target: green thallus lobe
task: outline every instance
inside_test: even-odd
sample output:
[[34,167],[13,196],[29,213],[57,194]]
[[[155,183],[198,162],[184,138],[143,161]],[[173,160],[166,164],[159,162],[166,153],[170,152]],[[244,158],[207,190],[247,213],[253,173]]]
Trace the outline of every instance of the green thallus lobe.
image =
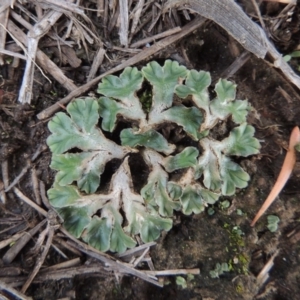
[[[64,225],[70,233],[102,251],[122,252],[135,245],[134,235],[139,234],[144,243],[158,239],[162,230],[169,231],[172,227],[173,210],[181,210],[184,214],[199,213],[209,204],[215,203],[221,195],[233,195],[237,189],[246,187],[250,177],[230,156],[247,156],[259,153],[260,145],[254,134],[254,128],[245,122],[249,108],[247,100],[236,100],[236,85],[226,80],[219,80],[215,87],[217,98],[209,100],[208,88],[211,82],[210,74],[204,71],[188,70],[176,62],[167,60],[163,67],[154,61],[149,63],[140,71],[136,68],[126,68],[119,77],[111,75],[104,78],[98,87],[99,99],[87,97],[75,100],[67,106],[67,113],[57,113],[48,125],[51,134],[47,140],[52,155],[51,168],[57,171],[53,186],[48,192],[50,202],[64,220]],[[139,193],[133,189],[132,177],[128,159],[131,153],[140,152],[149,170],[148,180]],[[230,117],[236,125],[227,137],[219,142],[210,136],[210,131],[219,121],[225,121]],[[109,191],[100,190],[101,177],[107,163],[113,159],[119,159],[122,163],[111,179]],[[180,127],[184,136],[192,141],[194,146],[183,147],[182,143],[175,144],[170,142],[168,136],[164,131],[168,129],[170,124]],[[132,126],[121,131],[120,136],[121,145],[107,138],[102,132],[113,132],[120,118]],[[153,90],[145,95],[139,92],[146,80]],[[188,107],[178,101],[178,97],[182,99],[189,98],[193,105]],[[137,97],[142,94],[142,101]],[[100,119],[101,128],[97,127]]]

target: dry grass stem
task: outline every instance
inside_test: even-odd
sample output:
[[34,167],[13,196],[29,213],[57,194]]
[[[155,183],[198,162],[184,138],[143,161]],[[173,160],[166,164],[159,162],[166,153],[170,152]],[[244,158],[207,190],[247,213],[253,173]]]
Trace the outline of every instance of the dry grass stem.
[[94,78],[96,74],[97,71],[101,65],[104,59],[105,55],[106,52],[104,48],[100,47],[94,58],[89,74],[87,78],[87,82],[88,82]]
[[[22,293],[18,291],[9,285],[5,283],[0,281],[0,290],[3,290],[8,292],[16,298],[14,299],[23,300],[32,300],[32,298],[30,297],[28,297]],[[2,298],[2,296],[0,297],[3,299],[9,299],[7,298]]]
[[14,235],[7,239],[2,241],[0,241],[0,249],[2,249],[11,244],[12,243],[13,243],[23,236],[23,235],[27,233],[24,232],[20,232],[15,234]]
[[150,248],[151,247],[147,247],[144,251],[133,263],[133,267],[137,267],[140,262],[144,259],[145,255],[149,252]]
[[22,287],[21,292],[25,293],[28,288],[32,282],[36,275],[40,269],[49,251],[50,247],[51,246],[55,231],[55,228],[48,224],[47,229],[46,228],[47,232],[48,235],[47,240],[42,253],[37,259],[36,265],[23,286]]
[[221,73],[220,77],[223,78],[227,78],[225,79],[232,77],[246,62],[250,59],[251,55],[248,51],[245,50],[241,55],[236,58],[232,64]]
[[0,53],[10,56],[19,58],[25,60],[27,59],[24,55],[17,53],[1,48],[0,49]]
[[[1,12],[0,13],[0,24],[4,25],[0,27],[0,49],[4,49],[5,48],[6,36],[7,32],[5,29],[7,25],[9,14],[9,9],[10,11],[9,5],[10,7],[11,0],[1,0],[2,3],[0,7]],[[3,51],[0,51],[0,65],[3,65],[4,63],[3,56],[1,53]]]
[[274,265],[274,260],[278,254],[279,252],[279,250],[277,250],[268,261],[260,272],[257,276],[257,282],[260,287],[268,280],[269,276],[269,272],[272,268]]
[[13,190],[16,195],[23,201],[29,205],[33,208],[38,212],[44,216],[47,217],[47,212],[30,199],[26,196],[18,189],[15,187],[14,186]]
[[42,227],[47,221],[45,218],[44,220],[40,222],[40,223],[30,230],[21,236],[8,250],[4,255],[2,259],[3,259],[3,261],[6,265],[11,263],[23,248],[32,238]]
[[148,242],[150,243],[143,244],[141,245],[128,250],[120,254],[115,255],[120,258],[131,257],[135,255],[136,253],[140,253],[141,252],[145,250],[143,249],[149,248],[157,244],[155,243],[157,242]]
[[288,3],[296,4],[297,2],[297,0],[264,0],[262,1],[268,2],[272,2],[285,3],[290,4]]
[[62,13],[55,11],[49,11],[39,22],[35,24],[33,28],[28,32],[27,37],[27,54],[28,58],[25,69],[22,84],[19,93],[18,101],[23,104],[27,103],[31,104],[32,95],[32,91],[34,72],[34,63],[36,58],[36,54],[38,50],[39,39],[45,35],[57,21],[61,17]]
[[67,268],[79,266],[81,263],[81,262],[80,258],[75,258],[62,263],[57,264],[50,267],[44,268],[42,271],[42,272],[47,273],[50,271],[59,270]]
[[200,274],[200,269],[198,268],[194,269],[178,269],[172,270],[154,271],[144,271],[145,273],[150,274],[154,276],[168,276],[185,275],[189,274],[198,275]]
[[42,205],[40,194],[39,187],[39,181],[37,175],[36,170],[33,166],[31,173],[31,177],[33,186],[33,190],[35,198],[35,202],[40,206]]
[[46,191],[44,182],[40,180],[39,182],[40,192],[41,199],[43,203],[43,204],[48,210],[52,209],[51,205],[49,203],[48,199],[46,195]]
[[128,0],[119,0],[120,14],[120,26],[119,31],[120,43],[126,47],[128,47],[128,29],[129,25],[128,8]]
[[162,285],[154,279],[148,276],[148,275],[141,271],[135,269],[121,262],[115,261],[115,259],[107,254],[101,252],[81,242],[69,234],[64,228],[60,228],[61,233],[62,232],[74,242],[70,242],[71,245],[87,255],[96,259],[102,262],[113,271],[116,272],[124,274],[129,274],[140,278],[148,282],[158,286],[161,287]]
[[172,35],[181,31],[181,29],[180,27],[176,27],[172,29],[171,29],[156,35],[140,40],[139,41],[134,43],[130,45],[130,47],[135,48],[137,48],[148,43],[152,42],[165,37]]

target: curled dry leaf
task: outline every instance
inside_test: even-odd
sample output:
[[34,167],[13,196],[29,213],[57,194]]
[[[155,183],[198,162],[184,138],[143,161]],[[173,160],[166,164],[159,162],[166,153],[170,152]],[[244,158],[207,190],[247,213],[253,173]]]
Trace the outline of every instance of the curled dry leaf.
[[251,226],[254,226],[259,219],[265,212],[274,201],[285,185],[291,174],[293,170],[294,166],[296,162],[296,151],[295,147],[300,143],[300,134],[299,127],[296,126],[293,130],[290,137],[289,146],[285,159],[278,177],[269,195],[260,209],[251,223]]

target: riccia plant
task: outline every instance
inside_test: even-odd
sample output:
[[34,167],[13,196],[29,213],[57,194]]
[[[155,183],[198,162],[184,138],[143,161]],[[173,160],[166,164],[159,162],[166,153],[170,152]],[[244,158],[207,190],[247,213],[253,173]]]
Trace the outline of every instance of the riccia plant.
[[[104,78],[98,87],[99,99],[89,97],[77,99],[67,106],[67,113],[58,112],[48,124],[51,134],[47,140],[52,153],[51,168],[57,171],[53,187],[47,192],[51,204],[63,219],[65,228],[77,238],[81,237],[85,242],[102,251],[122,252],[136,245],[134,237],[138,233],[144,243],[157,239],[163,230],[167,231],[171,229],[174,210],[180,210],[187,215],[202,212],[207,204],[214,204],[221,195],[234,195],[237,188],[246,188],[250,177],[231,157],[245,157],[259,153],[260,145],[254,135],[254,128],[246,123],[249,106],[247,100],[236,100],[236,84],[221,78],[215,86],[215,98],[210,101],[208,88],[212,82],[209,72],[189,70],[173,61],[167,60],[163,67],[153,60],[140,70],[136,68],[126,68],[119,77],[110,75]],[[139,191],[134,187],[130,166],[130,158],[138,154],[144,160],[146,169],[139,169],[140,174],[148,174],[148,179]],[[113,159],[121,164],[110,179],[109,188],[101,186],[101,177],[108,163]],[[215,139],[217,124],[230,120],[231,131],[221,140]]]

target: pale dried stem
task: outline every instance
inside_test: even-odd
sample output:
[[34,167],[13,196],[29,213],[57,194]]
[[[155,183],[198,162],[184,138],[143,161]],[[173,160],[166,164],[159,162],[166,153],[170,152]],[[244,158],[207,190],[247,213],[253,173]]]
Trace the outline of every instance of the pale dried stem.
[[31,177],[32,178],[33,190],[35,196],[35,200],[38,205],[41,206],[42,203],[41,200],[39,188],[39,181],[36,173],[36,169],[34,168],[32,168]]
[[128,47],[128,29],[129,25],[128,8],[128,0],[119,0],[120,14],[120,26],[119,31],[120,43],[126,47]]
[[145,1],[146,0],[139,0],[134,9],[134,14],[132,22],[131,30],[131,34],[134,34],[141,16],[142,11]]
[[48,225],[48,237],[42,253],[40,257],[38,257],[36,264],[32,272],[23,286],[21,290],[21,292],[25,293],[28,288],[37,274],[41,267],[49,251],[50,247],[51,246],[55,231],[54,227]]
[[74,242],[70,242],[71,245],[79,250],[92,257],[102,262],[112,270],[123,274],[129,274],[140,278],[144,280],[153,284],[161,287],[162,285],[158,282],[144,273],[144,272],[137,270],[121,262],[115,261],[115,259],[106,254],[99,251],[83,243],[76,239],[67,232],[64,228],[60,228],[61,233],[62,232]]
[[4,184],[0,179],[0,199],[3,204],[5,204],[7,201],[6,192],[5,194],[4,187],[5,189]]
[[75,267],[79,265],[80,265],[81,261],[80,258],[75,258],[62,263],[57,264],[50,267],[45,268],[41,271],[44,273],[46,273],[50,271],[54,271],[63,269],[68,268]]
[[133,256],[133,255],[142,251],[144,251],[144,249],[149,248],[152,246],[156,245],[156,242],[148,242],[150,243],[143,244],[134,248],[128,250],[122,253],[117,255],[117,257],[121,258]]
[[[5,29],[7,25],[9,13],[10,8],[9,8],[11,1],[12,0],[2,0],[0,5],[0,9],[4,9],[0,12],[0,24],[4,25],[0,27],[0,49],[4,49],[5,48],[6,36],[7,33]],[[0,65],[3,65],[4,63],[3,56],[1,53],[3,51],[0,51]]]
[[49,201],[46,195],[45,185],[43,181],[40,180],[39,183],[40,191],[41,199],[43,203],[43,204],[48,210],[52,209],[51,204],[50,206]]
[[12,243],[13,243],[23,236],[23,235],[27,233],[23,232],[20,232],[15,234],[9,238],[5,240],[2,240],[0,243],[0,249],[2,249],[11,244]]
[[[65,88],[69,91],[76,90],[77,86],[68,78],[63,73],[56,64],[51,61],[49,57],[40,50],[38,50],[36,59],[38,64],[46,71],[50,74]],[[19,40],[25,45],[27,45],[27,40],[26,36],[23,31],[16,26],[10,19],[8,22],[8,30],[14,33],[14,34],[17,38]]]
[[272,2],[285,3],[289,3],[296,4],[297,2],[297,0],[264,0],[262,1],[268,2]]
[[134,267],[138,266],[138,264],[142,261],[145,256],[149,251],[150,247],[147,247],[141,255],[134,261],[133,266]]
[[73,0],[68,1],[70,0],[65,1],[61,0],[30,0],[30,2],[37,3],[35,2],[40,3],[40,5],[44,8],[50,8],[54,10],[58,11],[62,13],[69,12],[76,14],[78,14],[85,18],[86,18],[86,16],[83,9],[79,7],[77,6],[79,5],[72,3],[75,1]]
[[140,40],[137,42],[130,45],[130,47],[135,48],[139,47],[146,44],[162,38],[172,35],[181,31],[181,29],[180,27],[176,27],[172,29],[171,29],[156,35]]
[[6,160],[2,162],[1,166],[2,176],[3,184],[1,188],[1,199],[3,203],[6,203],[7,199],[6,195],[5,190],[9,185],[8,165],[8,161]]
[[30,297],[28,297],[15,289],[7,284],[3,282],[0,281],[0,290],[3,290],[8,292],[15,297],[14,298],[14,299],[25,300],[32,300],[32,298]]
[[241,55],[236,58],[232,64],[221,73],[220,78],[222,78],[226,79],[233,76],[246,62],[250,59],[251,55],[248,51],[245,50]]
[[32,238],[42,227],[47,221],[45,218],[43,221],[42,221],[37,225],[33,228],[27,232],[26,232],[14,243],[4,255],[2,259],[5,264],[10,264],[18,254],[23,248]]
[[97,17],[103,17],[104,13],[105,5],[105,0],[97,0]]
[[260,287],[268,280],[269,276],[269,272],[274,265],[274,260],[278,254],[279,252],[279,250],[276,250],[276,251],[268,261],[260,272],[257,276],[257,282],[259,287]]
[[253,4],[255,10],[261,25],[265,32],[266,32],[266,29],[265,24],[261,15],[259,7],[256,1],[257,0],[251,0]]
[[[17,184],[26,173],[31,166],[31,163],[35,161],[35,160],[42,152],[46,150],[46,146],[44,145],[43,145],[39,147],[38,148],[34,154],[32,156],[31,160],[29,159],[26,160],[26,164],[24,168],[22,169],[20,173],[14,180],[10,185],[5,188],[5,192],[7,192]],[[8,171],[7,172],[8,174]]]
[[147,271],[149,270],[144,271],[145,273],[150,274],[154,276],[168,276],[185,275],[189,274],[198,275],[200,274],[200,269],[198,268],[194,269],[176,269],[172,270],[154,271]]
[[61,247],[65,248],[66,249],[70,252],[71,252],[75,255],[81,257],[83,256],[83,254],[75,248],[69,245],[64,239],[60,238],[59,238],[56,236],[54,241]]
[[38,212],[44,216],[47,217],[47,212],[30,199],[26,196],[18,189],[15,187],[14,186],[13,190],[16,195],[23,201],[29,205],[33,208]]
[[48,32],[61,16],[62,12],[50,11],[37,23],[34,26],[27,34],[27,51],[28,59],[26,65],[22,83],[19,94],[18,101],[23,104],[27,103],[31,104],[32,94],[32,90],[34,74],[34,63],[36,58],[36,54],[38,49],[38,44],[41,37],[48,33]]
[[[14,57],[15,57],[25,60],[27,59],[24,55],[17,53],[1,48],[0,49],[0,53],[7,55]],[[1,58],[1,54],[0,55]]]
[[87,78],[87,82],[88,82],[94,78],[96,74],[97,71],[102,63],[103,62],[106,51],[101,46],[94,58],[93,63],[90,70],[89,74]]

